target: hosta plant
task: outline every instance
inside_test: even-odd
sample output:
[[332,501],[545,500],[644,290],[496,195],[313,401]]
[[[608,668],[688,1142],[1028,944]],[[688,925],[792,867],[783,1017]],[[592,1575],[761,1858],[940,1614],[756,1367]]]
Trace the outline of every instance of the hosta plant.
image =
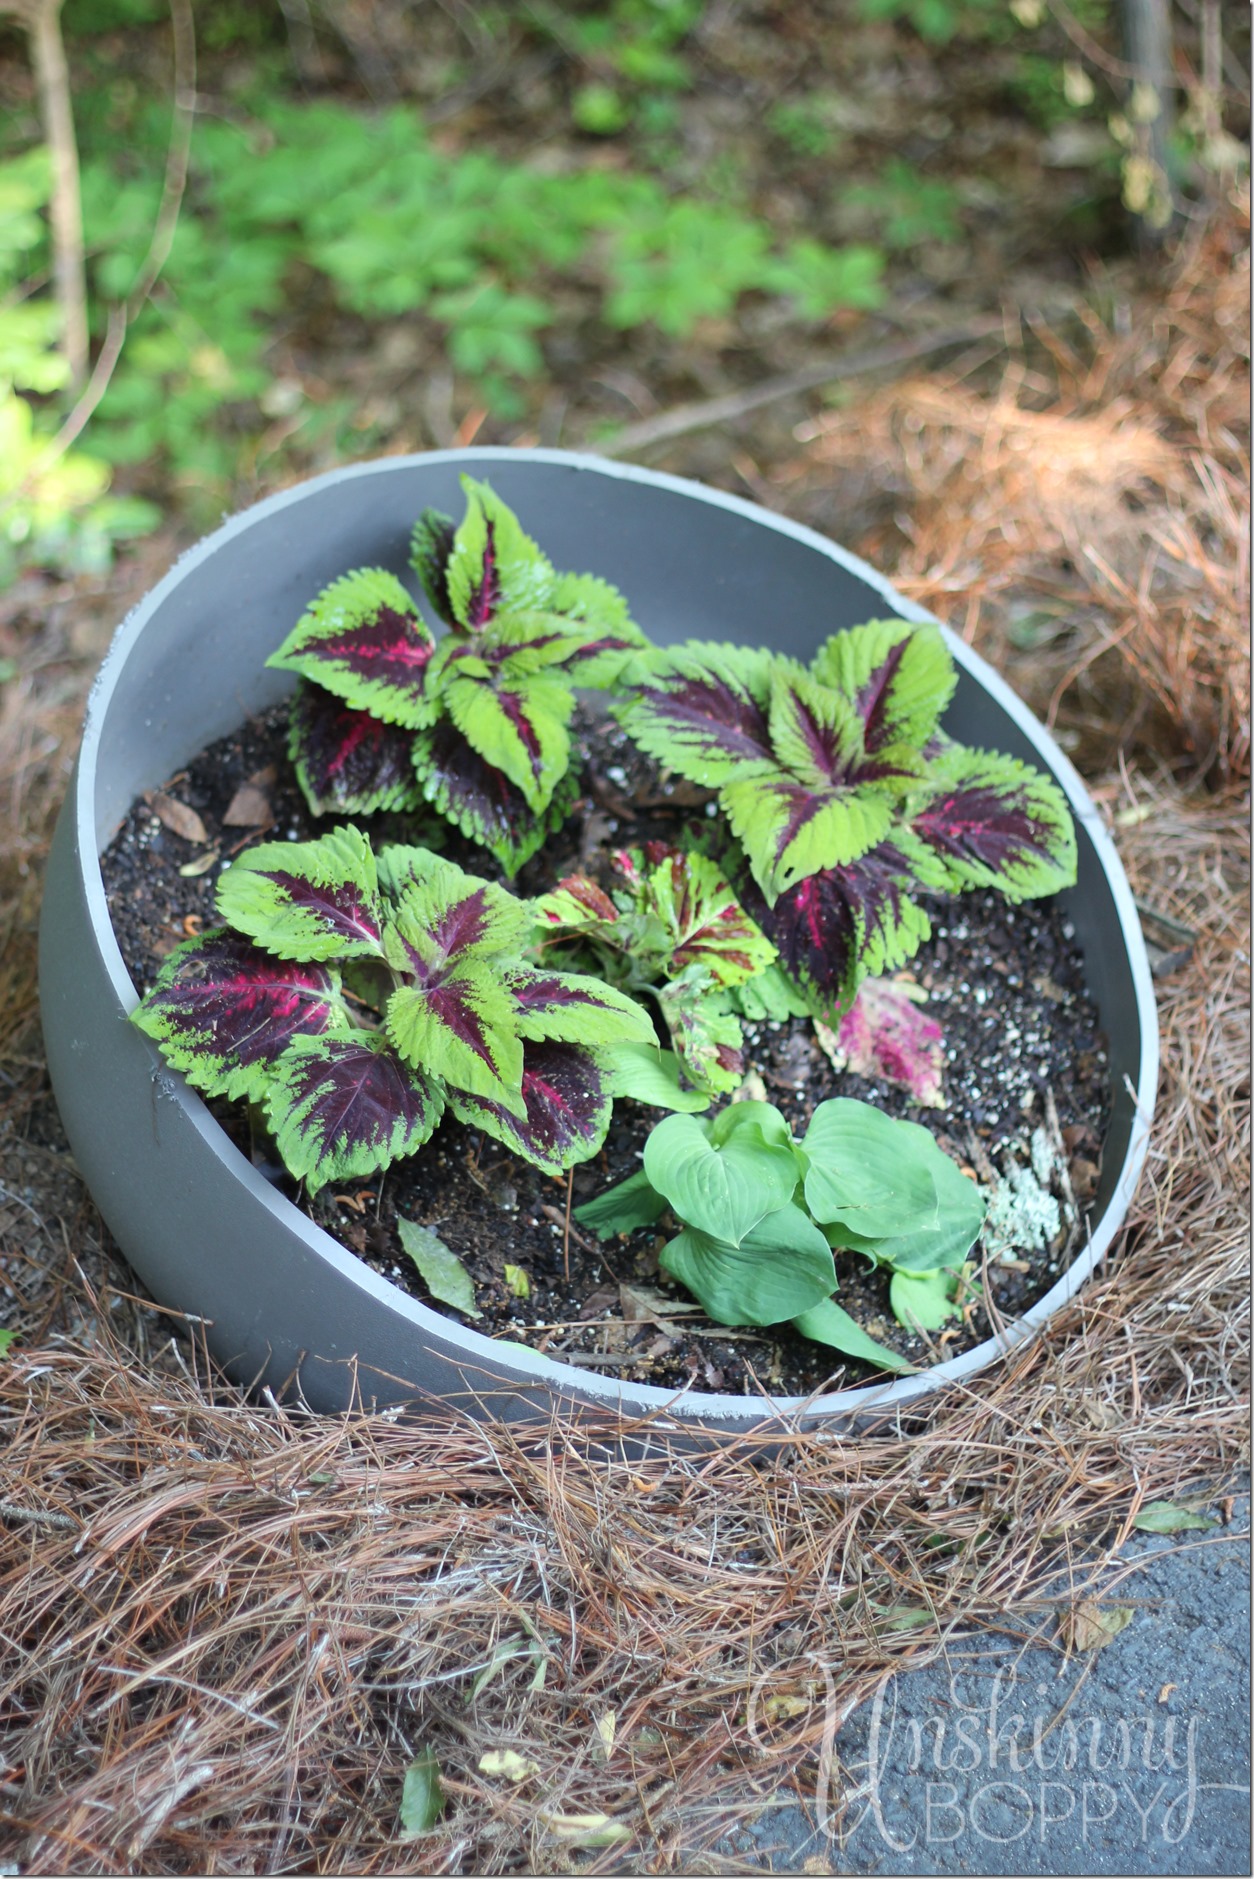
[[789,1323],[805,1336],[882,1367],[908,1368],[899,1356],[874,1342],[838,1304],[834,1249],[850,1249],[890,1272],[893,1310],[907,1327],[930,1326],[952,1309],[952,1294],[985,1215],[984,1196],[918,1124],[891,1119],[870,1105],[843,1097],[819,1103],[801,1141],[795,1141],[785,1117],[771,1104],[751,1100],[732,1104],[711,1119],[676,1113],[655,1125],[646,1143],[643,1170],[576,1210],[578,1219],[603,1237],[656,1223],[669,1210],[681,1228],[658,1255],[661,1267],[695,1296],[712,1320],[729,1325]]
[[[133,1016],[172,1064],[206,1095],[245,1099],[259,1109],[289,1170],[314,1192],[330,1181],[367,1176],[425,1144],[447,1108],[550,1174],[594,1155],[606,1135],[622,1052],[657,1056],[653,1019],[630,995],[595,978],[535,965],[525,956],[534,916],[525,902],[420,847],[390,846],[376,854],[363,833],[347,825],[312,841],[259,844],[223,874],[216,895],[221,924],[176,948]],[[665,1080],[653,1099],[666,1101]]]
[[559,573],[487,484],[463,476],[467,511],[460,525],[434,510],[425,511],[413,530],[412,563],[431,607],[448,630],[437,642],[405,587],[394,575],[374,567],[346,573],[319,594],[268,663],[298,673],[303,681],[292,706],[290,752],[312,811],[362,815],[385,809],[410,809],[425,800],[513,874],[566,816],[579,787],[568,732],[577,688],[600,689],[614,684],[625,659],[647,645],[616,588],[590,574]]
[[780,968],[811,1011],[824,1018],[848,1009],[863,978],[904,964],[931,930],[916,896],[992,887],[1012,901],[1053,893],[1075,881],[1075,832],[1064,797],[1051,779],[1013,757],[957,745],[938,728],[957,678],[939,627],[883,619],[840,632],[828,639],[808,666],[763,650],[698,642],[638,656],[625,673],[615,713],[642,749],[672,770],[716,793],[735,844],[728,861],[743,907],[777,947]]

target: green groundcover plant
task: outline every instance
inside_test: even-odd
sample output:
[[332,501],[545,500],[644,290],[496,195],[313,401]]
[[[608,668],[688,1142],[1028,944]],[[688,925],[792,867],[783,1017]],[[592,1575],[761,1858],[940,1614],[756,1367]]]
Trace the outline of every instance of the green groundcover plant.
[[[617,590],[592,573],[559,573],[488,484],[466,477],[463,520],[426,510],[413,529],[411,562],[439,635],[394,573],[361,567],[316,596],[269,662],[299,675],[290,715],[290,755],[313,813],[439,812],[512,878],[574,808],[582,781],[571,729],[577,692],[594,692],[660,766],[711,792],[724,813],[683,841],[603,850],[530,901],[420,845],[374,846],[352,822],[310,842],[262,842],[223,872],[216,895],[221,924],[175,949],[134,1019],[206,1095],[246,1101],[291,1173],[310,1188],[371,1175],[423,1146],[447,1111],[553,1176],[598,1153],[619,1096],[672,1112],[649,1135],[642,1173],[580,1211],[603,1234],[651,1223],[668,1207],[681,1225],[661,1263],[720,1323],[782,1323],[864,1360],[899,1367],[836,1305],[833,1247],[859,1253],[891,1274],[891,1304],[902,1324],[934,1329],[952,1315],[984,1201],[924,1130],[842,1097],[820,1104],[799,1143],[779,1112],[747,1091],[744,1023],[810,1015],[832,1060],[872,1064],[924,1103],[937,1101],[939,1032],[886,980],[865,981],[907,959],[930,930],[919,896],[993,887],[1012,900],[1053,892],[1074,878],[1074,829],[1058,787],[1021,761],[953,743],[939,726],[956,678],[940,629],[886,619],[833,634],[810,664],[743,646],[652,647]],[[727,1095],[738,1099],[711,1118],[697,1114]]]
[[659,1265],[696,1297],[712,1320],[729,1325],[790,1323],[803,1335],[884,1367],[907,1368],[902,1359],[874,1342],[834,1300],[837,1282],[832,1248],[850,1249],[891,1272],[891,1301],[900,1323],[933,1328],[954,1310],[952,1298],[985,1213],[984,1197],[919,1124],[889,1118],[867,1103],[837,1097],[819,1104],[800,1143],[774,1105],[752,1099],[731,1104],[712,1119],[676,1113],[654,1127],[646,1144],[643,1170],[576,1210],[578,1219],[603,1237],[654,1224],[669,1209],[682,1228],[660,1251]]

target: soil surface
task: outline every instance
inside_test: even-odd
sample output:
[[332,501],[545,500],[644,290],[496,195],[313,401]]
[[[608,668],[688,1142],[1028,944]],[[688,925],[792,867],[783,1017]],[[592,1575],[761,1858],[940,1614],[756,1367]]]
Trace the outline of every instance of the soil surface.
[[[731,1329],[711,1324],[656,1264],[667,1234],[648,1229],[603,1245],[581,1232],[567,1211],[636,1170],[658,1110],[620,1099],[603,1149],[568,1181],[544,1175],[480,1132],[448,1118],[421,1154],[346,1192],[329,1188],[312,1200],[291,1180],[239,1105],[210,1104],[223,1126],[266,1176],[353,1252],[411,1294],[433,1304],[395,1234],[398,1216],[431,1227],[463,1260],[475,1282],[482,1333],[527,1343],[562,1361],[662,1387],[800,1396],[862,1382],[870,1369],[780,1327]],[[839,1093],[927,1125],[947,1153],[982,1176],[1029,1163],[1032,1132],[1050,1122],[1078,1205],[1080,1225],[1007,1264],[986,1258],[958,1323],[934,1339],[902,1330],[889,1310],[888,1277],[852,1253],[836,1252],[840,1303],[878,1340],[923,1367],[975,1345],[1050,1289],[1082,1237],[1084,1207],[1095,1191],[1108,1096],[1105,1052],[1071,924],[1053,901],[1011,907],[994,894],[978,892],[928,903],[934,932],[908,968],[945,1031],[945,1108],[921,1109],[903,1089],[831,1067],[808,1019],[745,1025],[746,1064],[800,1135],[817,1103]],[[137,801],[101,860],[120,951],[139,990],[147,990],[172,947],[215,921],[215,883],[232,858],[259,839],[313,839],[329,825],[310,815],[286,757],[286,706],[212,745],[159,790]],[[574,743],[585,752],[583,792],[570,819],[511,884],[521,894],[539,894],[605,844],[674,838],[704,817],[709,795],[660,771],[612,723],[581,714]],[[375,841],[424,842],[481,876],[502,878],[494,860],[441,821],[382,815],[357,819]],[[520,1299],[506,1279],[506,1266],[525,1272],[531,1293]]]

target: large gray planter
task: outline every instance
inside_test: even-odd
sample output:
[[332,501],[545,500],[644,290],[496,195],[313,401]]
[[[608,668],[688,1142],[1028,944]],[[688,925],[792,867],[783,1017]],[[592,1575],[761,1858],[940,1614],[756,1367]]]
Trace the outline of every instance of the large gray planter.
[[314,592],[351,566],[378,563],[405,576],[410,525],[424,504],[459,512],[458,472],[486,475],[558,564],[596,571],[622,587],[646,631],[662,642],[698,635],[762,644],[806,656],[829,632],[879,614],[928,619],[866,566],[810,531],[718,492],[649,471],[556,452],[484,449],[397,458],[337,471],[274,497],[234,519],[182,558],[120,628],[89,699],[83,742],[49,861],[39,950],[44,1031],[57,1103],[83,1176],[126,1257],[159,1301],[205,1319],[210,1347],[237,1379],[297,1389],[315,1410],[443,1398],[508,1416],[548,1411],[554,1396],[636,1416],[663,1411],[678,1424],[744,1432],[772,1414],[818,1418],[891,1412],[980,1369],[1037,1329],[1077,1290],[1107,1250],[1125,1215],[1146,1150],[1157,1072],[1157,1028],[1147,960],[1125,875],[1093,805],[1067,758],[989,667],[951,636],[962,679],[945,724],[960,739],[1022,756],[1053,772],[1079,823],[1079,881],[1067,898],[1110,1049],[1113,1106],[1088,1246],[1061,1280],[1006,1336],[918,1376],[807,1401],[746,1399],[625,1384],[492,1341],[414,1301],[345,1250],[272,1188],[231,1143],[196,1095],[125,1018],[137,1000],[110,926],[98,858],[138,792],[160,783],[210,742],[276,701],[292,683],[263,662]]

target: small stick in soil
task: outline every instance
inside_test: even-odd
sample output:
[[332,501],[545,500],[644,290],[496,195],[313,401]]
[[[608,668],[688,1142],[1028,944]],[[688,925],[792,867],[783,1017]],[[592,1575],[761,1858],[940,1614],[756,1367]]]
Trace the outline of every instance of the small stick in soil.
[[570,1274],[569,1256],[571,1228],[571,1215],[573,1195],[573,1167],[568,1170],[567,1187],[563,1228],[563,1259],[565,1280],[569,1282]]

